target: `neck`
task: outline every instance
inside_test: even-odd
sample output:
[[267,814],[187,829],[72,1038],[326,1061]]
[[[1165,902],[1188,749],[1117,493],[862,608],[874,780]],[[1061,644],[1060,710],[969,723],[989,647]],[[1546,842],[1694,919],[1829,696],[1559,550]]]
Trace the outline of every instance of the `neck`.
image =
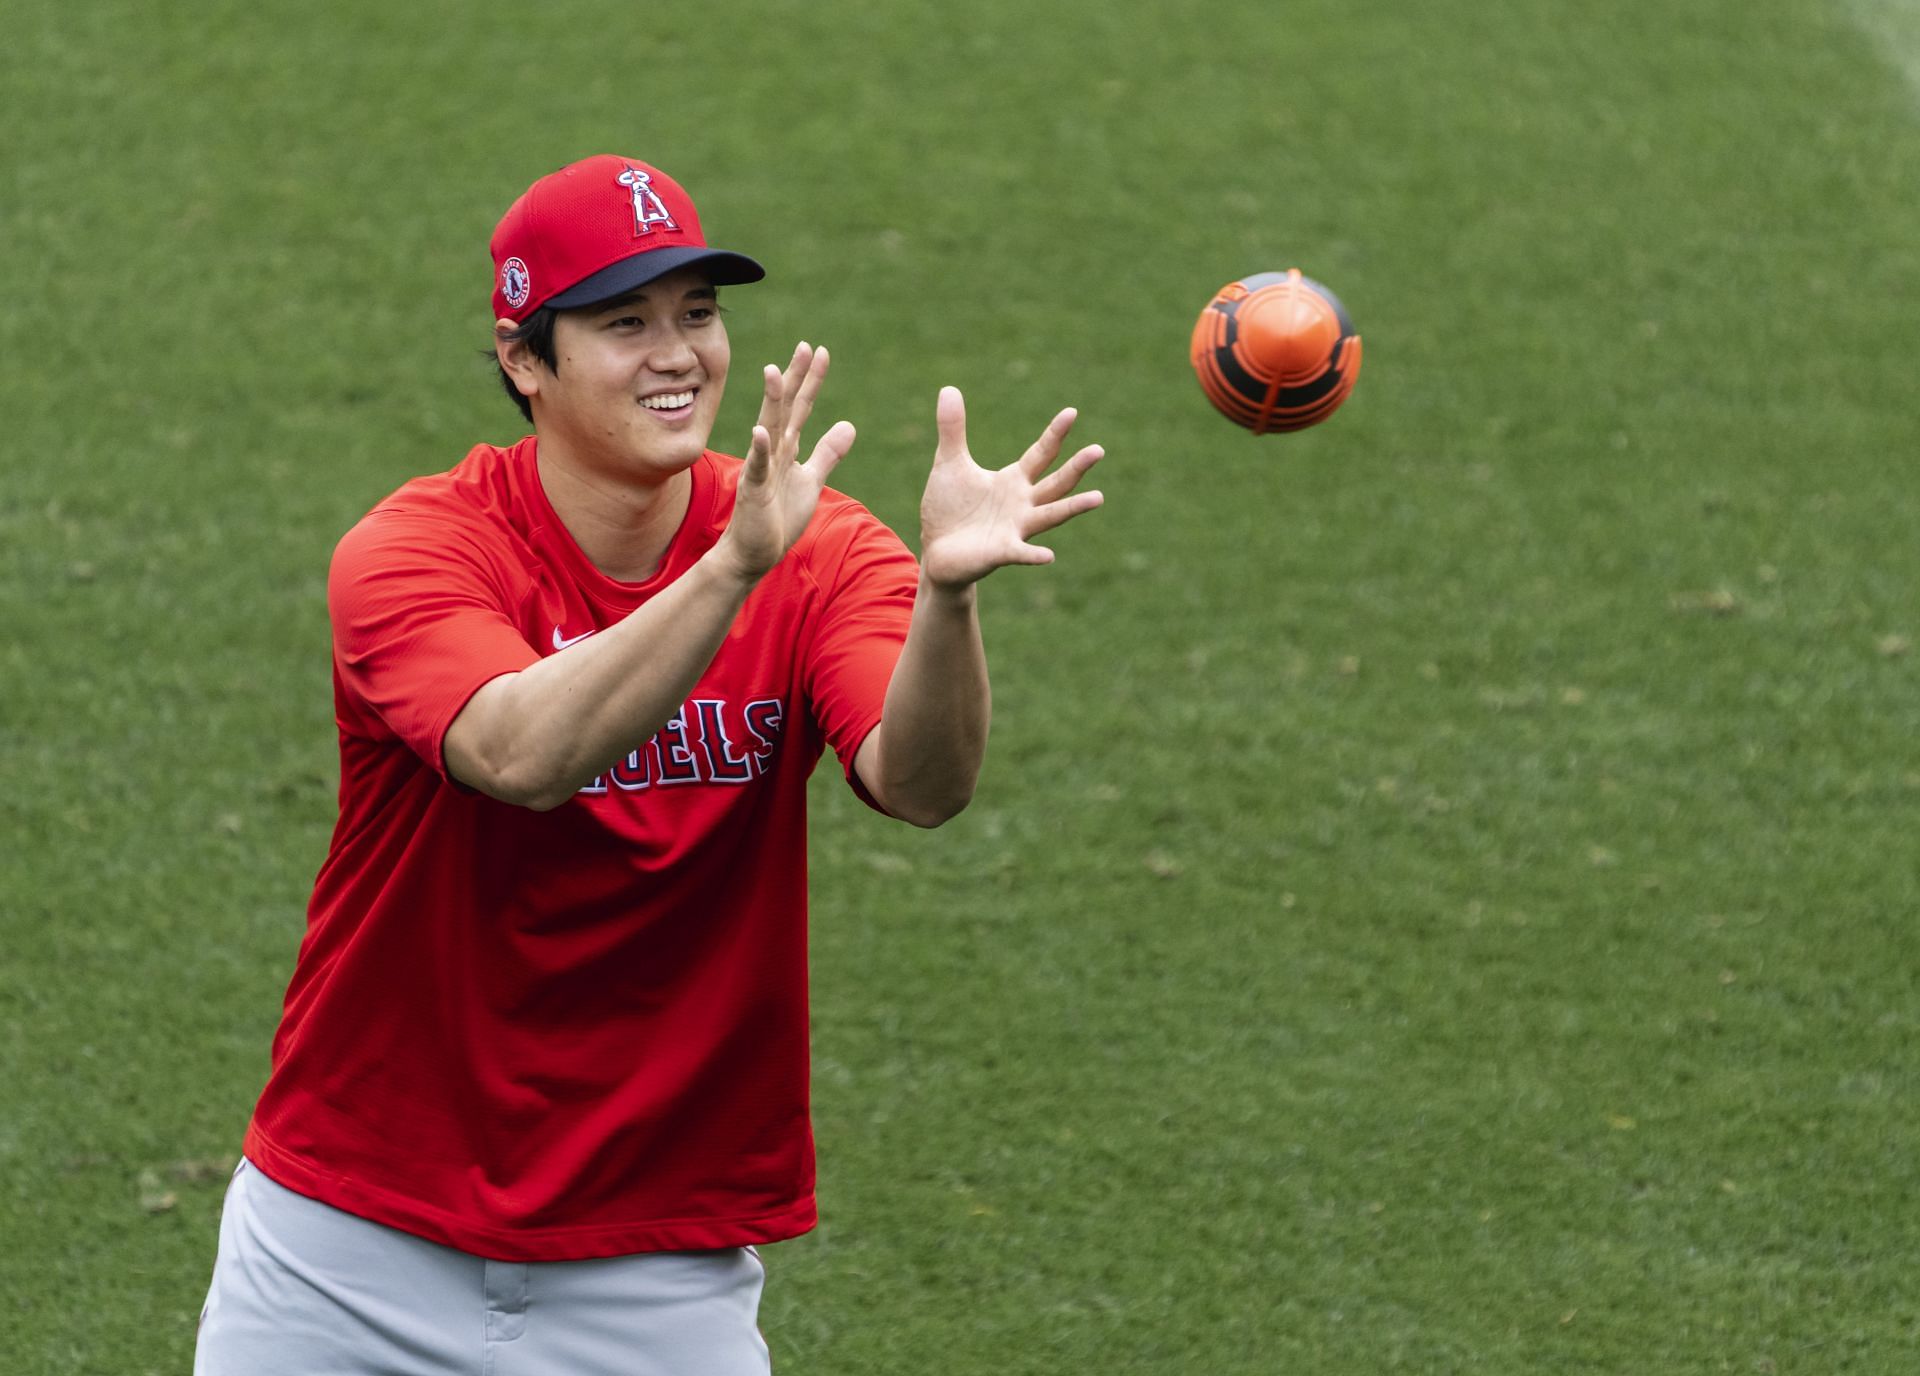
[[641,582],[655,574],[689,507],[692,484],[691,470],[678,471],[653,484],[622,481],[568,463],[543,443],[536,448],[538,472],[545,495],[575,541],[599,570],[618,581]]

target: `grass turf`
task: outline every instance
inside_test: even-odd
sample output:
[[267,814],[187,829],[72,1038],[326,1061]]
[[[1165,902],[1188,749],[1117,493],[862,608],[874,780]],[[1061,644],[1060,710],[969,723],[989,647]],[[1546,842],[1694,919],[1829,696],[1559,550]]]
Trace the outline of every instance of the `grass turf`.
[[[761,255],[773,277],[727,300],[743,370],[808,336],[836,351],[828,405],[863,428],[840,483],[909,534],[940,382],[969,391],[976,453],[1010,456],[1060,403],[1110,449],[1107,510],[1063,535],[1059,566],[998,575],[983,596],[999,715],[976,807],[928,837],[868,817],[829,777],[816,792],[816,1057],[824,1226],[776,1252],[763,1319],[782,1371],[1902,1371],[1915,1342],[1915,905],[1913,345],[1917,107],[1886,26],[1811,0],[1357,11],[1351,5],[887,8],[759,2],[671,17],[572,0],[545,6],[18,6],[0,59],[0,233],[15,272],[0,332],[10,457],[0,495],[0,1180],[0,1354],[15,1373],[130,1373],[184,1368],[213,1245],[220,1176],[259,1085],[334,787],[321,577],[338,532],[400,479],[520,431],[481,363],[486,232],[535,174],[590,150],[636,151],[686,177],[716,240]],[[1318,432],[1256,441],[1209,414],[1182,357],[1190,318],[1224,280],[1295,264],[1339,290],[1366,335],[1367,367],[1349,407]],[[736,386],[716,442],[738,446],[751,406]]]

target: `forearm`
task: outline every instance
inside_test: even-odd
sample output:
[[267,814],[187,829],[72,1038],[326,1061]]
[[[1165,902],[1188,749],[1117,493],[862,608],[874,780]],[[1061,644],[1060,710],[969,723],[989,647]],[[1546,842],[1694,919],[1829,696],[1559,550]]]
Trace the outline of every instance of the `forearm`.
[[921,579],[907,639],[885,696],[882,720],[856,754],[855,768],[870,793],[889,813],[920,826],[937,826],[969,803],[984,755],[990,718],[989,683],[977,617],[977,583],[1002,566],[1051,564],[1054,552],[1030,540],[1101,504],[1101,493],[1074,493],[1078,481],[1103,454],[1099,446],[1086,446],[1049,473],[1076,415],[1071,409],[1060,411],[1018,461],[991,472],[976,465],[966,445],[964,400],[957,388],[944,387],[935,408],[939,440],[921,507]]
[[888,813],[919,826],[935,826],[961,811],[971,799],[985,752],[991,713],[988,672],[977,616],[977,588],[971,584],[949,591],[932,584],[923,574],[905,644],[888,686],[870,772],[862,770],[862,780]]
[[653,735],[682,705],[722,643],[753,584],[711,553],[628,617],[576,645],[483,687],[447,734],[447,765],[458,779],[503,800],[537,808],[557,806],[628,751]]

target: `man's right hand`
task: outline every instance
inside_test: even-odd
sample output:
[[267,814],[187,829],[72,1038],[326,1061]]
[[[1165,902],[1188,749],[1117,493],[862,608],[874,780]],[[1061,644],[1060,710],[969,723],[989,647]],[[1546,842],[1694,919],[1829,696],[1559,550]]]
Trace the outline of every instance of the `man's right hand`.
[[846,421],[837,422],[818,440],[805,464],[797,461],[802,432],[829,368],[829,353],[801,341],[784,373],[772,364],[764,369],[765,393],[739,482],[732,518],[712,552],[723,568],[746,583],[757,582],[795,543],[811,519],[828,478],[855,441],[855,428]]

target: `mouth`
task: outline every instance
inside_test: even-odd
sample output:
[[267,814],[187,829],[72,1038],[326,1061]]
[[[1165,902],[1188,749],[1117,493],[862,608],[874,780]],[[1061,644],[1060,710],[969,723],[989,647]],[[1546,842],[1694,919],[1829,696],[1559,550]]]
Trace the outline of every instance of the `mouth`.
[[656,393],[639,399],[639,405],[661,419],[670,420],[683,419],[691,415],[698,388],[689,388],[677,391]]

